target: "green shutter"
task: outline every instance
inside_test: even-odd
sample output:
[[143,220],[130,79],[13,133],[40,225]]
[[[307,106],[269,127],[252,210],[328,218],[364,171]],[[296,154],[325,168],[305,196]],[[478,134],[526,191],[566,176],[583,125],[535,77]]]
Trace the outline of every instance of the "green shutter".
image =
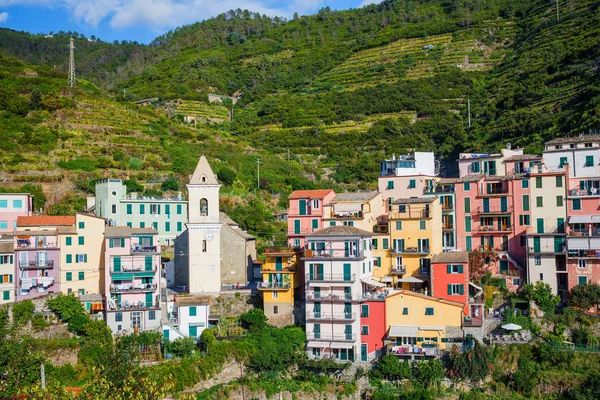
[[145,214],[145,206],[144,204],[140,204],[139,206],[140,214]]
[[114,271],[116,272],[120,272],[121,270],[121,257],[114,257],[113,259]]
[[558,188],[563,186],[562,180],[562,176],[557,176],[555,177],[556,181],[556,187]]
[[585,166],[588,167],[594,166],[594,159],[593,155],[588,155],[590,156],[586,156],[586,161]]
[[[447,287],[447,293],[448,295],[452,295],[453,294],[452,289],[452,284],[448,284]],[[426,313],[426,315],[430,315],[428,314]]]
[[564,218],[558,218],[557,221],[557,232],[560,233],[565,233],[565,222]]
[[490,210],[490,199],[488,198],[484,198],[483,201],[483,211],[485,212],[489,212]]
[[132,204],[127,204],[126,206],[126,210],[127,214],[132,214]]
[[464,212],[466,213],[470,213],[471,211],[471,207],[470,198],[466,197],[468,198],[464,198]]
[[313,229],[317,229],[319,228],[318,219],[312,219],[312,227]]
[[300,234],[300,230],[301,222],[300,220],[294,220],[294,234]]
[[182,206],[183,205],[179,204],[177,206],[177,214],[182,214]]
[[452,267],[451,265],[447,265],[447,273],[450,274],[452,273]]
[[472,237],[470,236],[466,236],[466,251],[472,251]]
[[166,221],[168,222],[165,222],[165,230],[166,232],[170,232],[170,222]]
[[85,243],[85,237],[81,236],[79,236],[78,239],[78,245],[84,245]]
[[544,219],[542,218],[538,218],[536,222],[537,222],[537,233],[544,233]]
[[68,264],[72,263],[72,256],[71,254],[67,254],[66,257],[66,263]]
[[465,191],[470,191],[470,182],[465,182],[463,185],[464,192]]
[[145,256],[145,270],[148,271],[152,270],[152,256]]
[[71,246],[72,244],[72,237],[68,236],[67,238],[66,236],[66,246]]
[[533,238],[534,248],[534,252],[537,253],[541,252],[541,238],[539,237],[535,237]]
[[541,188],[543,187],[542,182],[542,177],[538,176],[537,178],[536,176],[536,188]]
[[472,217],[470,216],[466,216],[465,219],[465,231],[467,232],[471,232],[472,228]]
[[153,305],[152,303],[153,293],[146,293],[145,299],[146,307],[152,307]]
[[459,264],[458,271],[461,275],[462,274],[464,270],[463,267],[462,263],[460,266]]
[[573,210],[581,210],[581,199],[573,199]]
[[522,197],[523,201],[522,208],[523,206],[523,211],[529,211],[530,209],[530,196],[528,195],[523,195]]
[[306,215],[307,211],[307,207],[306,200],[299,200],[299,215]]
[[460,295],[464,295],[464,285],[459,285],[459,293]]
[[165,206],[165,214],[169,215],[170,213],[170,206],[171,205],[167,204]]
[[566,164],[568,163],[568,158],[566,157],[560,157],[560,161],[559,168],[561,168]]
[[72,272],[67,272],[66,275],[66,281],[72,281]]
[[78,275],[78,280],[84,280],[85,278],[85,274],[82,270],[82,272],[79,272]]

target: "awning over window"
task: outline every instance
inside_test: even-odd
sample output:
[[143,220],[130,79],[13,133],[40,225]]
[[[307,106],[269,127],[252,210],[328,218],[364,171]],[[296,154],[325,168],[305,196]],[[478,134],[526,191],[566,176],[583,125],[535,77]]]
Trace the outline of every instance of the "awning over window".
[[569,217],[569,224],[584,223],[600,223],[600,216],[588,215],[575,215],[577,216],[573,216]]
[[393,282],[393,277],[383,277],[382,279],[381,277],[381,281],[385,283],[389,283]]
[[400,326],[392,325],[393,326],[390,326],[388,337],[417,337],[419,327],[415,326]]
[[361,277],[361,282],[362,282],[366,284],[378,287],[385,287],[385,284],[382,283],[377,281],[373,280],[372,276],[368,276],[364,277]]
[[421,283],[424,281],[420,279],[415,277],[409,276],[404,278],[398,279],[398,282],[415,283]]
[[444,327],[442,326],[419,326],[419,329],[425,331],[444,331]]

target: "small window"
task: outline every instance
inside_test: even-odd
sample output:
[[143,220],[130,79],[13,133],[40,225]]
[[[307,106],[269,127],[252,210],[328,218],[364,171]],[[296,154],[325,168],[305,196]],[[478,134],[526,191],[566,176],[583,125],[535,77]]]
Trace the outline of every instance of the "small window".
[[369,306],[368,304],[364,304],[362,305],[361,306],[361,317],[365,318],[369,317]]
[[395,181],[391,180],[387,182],[387,189],[394,189],[394,182]]
[[126,207],[126,213],[130,215],[132,214],[132,204],[127,204]]
[[81,229],[85,229],[85,222],[79,222],[78,224],[78,228]]
[[428,316],[433,316],[434,314],[434,308],[432,307],[426,307],[425,310],[425,315]]
[[389,249],[389,239],[387,238],[383,238],[382,241],[382,248],[385,250]]
[[524,178],[521,182],[522,189],[523,188],[529,188],[529,180],[525,179]]
[[66,275],[66,281],[72,281],[72,272],[67,272]]
[[470,182],[466,182],[462,185],[464,186],[464,191],[470,191]]
[[72,244],[72,237],[66,237],[66,246],[71,246]]
[[78,273],[78,280],[84,280],[85,278],[85,273],[82,271]]
[[317,199],[313,199],[312,204],[312,208],[315,209],[319,209],[320,207],[320,201]]
[[406,213],[406,205],[399,205],[399,213]]
[[403,307],[402,315],[408,315],[409,312],[408,307]]
[[115,314],[115,322],[122,322],[123,320],[123,314],[122,312],[118,312],[116,313]]
[[425,220],[421,220],[420,223],[420,230],[425,230],[427,229],[427,225]]
[[581,199],[573,199],[573,210],[581,210]]
[[585,143],[584,146],[586,148],[592,148],[593,144],[592,146],[592,143]]
[[72,254],[66,254],[66,262],[67,264],[71,264],[72,262]]
[[78,239],[78,244],[80,245],[84,245],[85,241],[85,237],[83,236],[79,236]]
[[587,276],[578,276],[578,283],[579,285],[583,285],[587,284]]
[[23,207],[23,203],[22,200],[13,200],[13,208],[18,209]]
[[278,294],[280,294],[276,291],[273,291],[272,294],[272,298],[274,299],[278,299]]
[[156,312],[155,310],[151,310],[150,312],[149,310],[148,319],[151,320],[156,320]]
[[178,221],[180,222],[177,222],[177,231],[180,232],[182,231],[182,222]]
[[402,230],[402,221],[396,221],[396,229],[397,231]]
[[541,256],[536,256],[535,255],[534,260],[535,265],[541,265]]
[[561,195],[557,196],[556,197],[556,206],[559,207],[563,207],[563,196]]
[[204,240],[202,242],[202,252],[205,252],[203,253],[207,252],[207,242],[208,241]]
[[593,155],[589,155],[591,156],[586,156],[585,168],[586,167],[590,167],[594,166],[594,159]]
[[8,206],[8,201],[6,200],[0,200],[0,208],[7,208]]
[[275,315],[279,314],[278,310],[278,306],[276,304],[273,308],[273,314]]
[[113,204],[112,206],[111,204],[111,213],[113,214],[117,214],[117,205]]
[[412,179],[409,182],[409,188],[416,188],[416,180]]
[[190,307],[189,308],[189,316],[196,316],[197,314],[197,308],[196,306],[192,306]]
[[581,269],[586,269],[587,265],[586,260],[584,259],[578,259],[578,263],[577,267]]
[[536,188],[540,188],[544,187],[542,185],[542,177],[537,177],[535,178],[536,180]]
[[557,188],[562,187],[563,187],[563,183],[562,176],[557,176],[555,177],[556,181],[556,186]]
[[543,197],[541,196],[537,196],[536,199],[536,207],[541,208],[539,207],[543,207]]
[[361,326],[361,335],[369,335],[369,326]]
[[179,204],[177,206],[177,211],[176,211],[178,215],[181,215],[182,213],[182,206],[183,205]]

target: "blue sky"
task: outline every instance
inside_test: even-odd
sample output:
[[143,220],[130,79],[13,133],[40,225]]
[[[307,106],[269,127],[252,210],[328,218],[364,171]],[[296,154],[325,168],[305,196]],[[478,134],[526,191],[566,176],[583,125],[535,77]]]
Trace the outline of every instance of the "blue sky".
[[176,27],[209,18],[231,9],[246,9],[264,14],[289,18],[296,12],[301,15],[313,14],[326,5],[335,10],[361,7],[382,0],[0,0],[0,27],[22,30],[34,33],[44,33],[62,31],[76,31],[89,37],[93,35],[107,41],[120,40],[136,40],[146,44],[159,35]]

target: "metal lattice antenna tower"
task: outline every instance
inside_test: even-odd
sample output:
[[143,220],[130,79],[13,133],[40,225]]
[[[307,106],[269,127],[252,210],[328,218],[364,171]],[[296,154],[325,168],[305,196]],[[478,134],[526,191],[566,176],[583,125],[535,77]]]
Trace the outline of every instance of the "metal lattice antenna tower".
[[74,44],[74,40],[72,37],[70,40],[70,45],[69,49],[70,49],[69,63],[68,82],[68,86],[71,87],[75,87],[76,83],[75,70],[74,51],[75,47]]

